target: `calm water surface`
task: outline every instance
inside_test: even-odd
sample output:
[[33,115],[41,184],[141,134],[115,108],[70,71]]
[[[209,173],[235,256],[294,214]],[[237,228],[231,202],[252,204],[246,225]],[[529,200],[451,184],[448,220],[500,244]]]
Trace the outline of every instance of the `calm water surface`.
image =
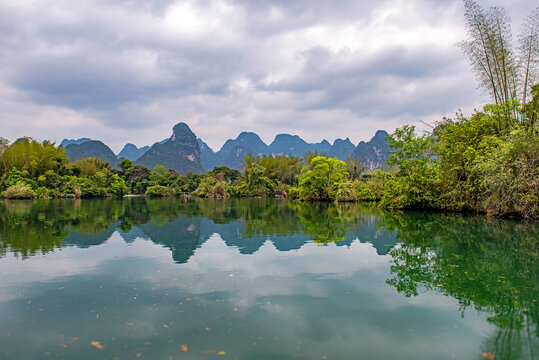
[[271,200],[190,201],[134,198],[119,200],[65,200],[0,202],[0,359],[405,359],[539,359],[538,312],[539,287],[537,271],[539,224],[448,214],[384,212],[355,204],[305,204]]

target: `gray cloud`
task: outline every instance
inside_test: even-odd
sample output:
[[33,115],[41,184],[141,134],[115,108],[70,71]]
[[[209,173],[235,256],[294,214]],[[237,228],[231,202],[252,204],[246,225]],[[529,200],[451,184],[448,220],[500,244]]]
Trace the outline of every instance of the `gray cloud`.
[[[242,130],[259,132],[266,142],[279,132],[293,132],[313,141],[350,136],[354,142],[368,138],[379,128],[391,131],[402,123],[436,119],[462,108],[470,109],[487,100],[479,96],[469,69],[455,42],[463,38],[462,5],[459,0],[367,1],[262,1],[232,0],[226,1],[122,0],[81,3],[64,0],[29,3],[0,0],[0,133],[13,139],[23,135],[56,139],[86,136],[98,137],[118,149],[129,140],[143,146],[168,136],[174,122],[187,121],[198,135],[217,148],[229,137],[234,137]],[[532,6],[525,1],[516,0],[506,5],[517,23]]]

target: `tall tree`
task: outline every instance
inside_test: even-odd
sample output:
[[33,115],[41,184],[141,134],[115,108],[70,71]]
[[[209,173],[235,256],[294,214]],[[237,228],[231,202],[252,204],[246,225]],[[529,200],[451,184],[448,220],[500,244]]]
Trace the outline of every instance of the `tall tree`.
[[[511,30],[511,20],[507,10],[501,7],[491,7],[486,10],[482,9],[474,0],[464,0],[465,10],[464,16],[468,39],[459,44],[468,58],[481,88],[487,91],[492,97],[496,104],[504,104],[518,100],[525,104],[531,87],[537,81],[539,57],[539,8],[535,9],[524,21],[521,33],[518,38],[517,51],[514,49]],[[516,106],[512,106],[513,114],[506,114],[517,117]]]
[[531,91],[531,87],[539,81],[539,6],[524,20],[518,40],[519,60],[520,66],[523,72],[522,101],[523,108],[525,107],[528,100],[528,95]]

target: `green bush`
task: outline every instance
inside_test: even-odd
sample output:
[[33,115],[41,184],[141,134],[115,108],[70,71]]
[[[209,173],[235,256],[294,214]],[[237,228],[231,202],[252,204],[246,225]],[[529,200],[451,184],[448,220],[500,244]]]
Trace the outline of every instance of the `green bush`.
[[44,199],[50,198],[51,196],[52,191],[45,187],[41,186],[42,187],[38,187],[35,191],[35,194],[37,198]]
[[377,199],[373,192],[368,188],[366,187],[364,187],[358,190],[357,198],[358,200],[367,202],[368,201],[376,201]]
[[147,187],[146,196],[153,197],[170,197],[175,195],[173,190],[170,188],[165,186],[157,185]]
[[342,184],[348,182],[349,176],[346,163],[337,159],[329,158],[322,156],[317,156],[310,160],[309,167],[304,167],[303,172],[304,172],[299,181],[300,199],[305,200],[335,200],[340,187],[342,192],[339,196],[342,198],[346,197],[348,191]]
[[335,195],[335,201],[340,202],[344,202],[357,201],[358,199],[358,193],[356,188],[352,182],[348,181],[347,182],[343,182],[338,185]]
[[18,183],[20,184],[13,185],[8,188],[2,193],[2,197],[4,198],[11,199],[32,199],[36,198],[36,194],[33,190],[22,183]]

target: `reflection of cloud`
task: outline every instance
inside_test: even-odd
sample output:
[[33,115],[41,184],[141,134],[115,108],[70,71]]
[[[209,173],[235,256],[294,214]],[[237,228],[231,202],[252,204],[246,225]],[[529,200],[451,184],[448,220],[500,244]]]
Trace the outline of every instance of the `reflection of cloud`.
[[[472,76],[461,52],[454,44],[464,37],[462,1],[413,0],[353,1],[218,1],[96,1],[90,5],[75,1],[47,1],[36,3],[5,1],[0,4],[0,103],[3,109],[0,133],[11,138],[27,135],[55,139],[88,136],[101,139],[117,150],[128,140],[140,145],[148,145],[167,136],[173,124],[181,120],[189,122],[196,134],[218,149],[227,137],[235,137],[240,129],[259,132],[268,143],[276,133],[291,132],[304,136],[308,141],[320,141],[322,134],[331,141],[336,137],[350,136],[355,143],[371,137],[377,128],[391,129],[404,122],[438,119],[459,109],[471,108],[479,101]],[[507,5],[517,22],[530,7],[529,2],[519,0]]]
[[[268,239],[256,253],[244,256],[236,247],[227,247],[218,234],[212,235],[185,264],[173,263],[169,249],[139,238],[127,245],[116,232],[105,243],[84,249],[72,247],[22,261],[7,257],[0,261],[0,272],[7,281],[0,283],[0,323],[15,333],[6,346],[16,346],[24,332],[25,350],[38,349],[40,354],[58,345],[58,334],[73,334],[86,343],[96,338],[106,345],[105,351],[124,351],[124,343],[130,349],[144,348],[145,354],[155,358],[167,358],[182,343],[189,344],[191,357],[199,356],[205,350],[216,348],[226,350],[227,354],[241,358],[258,358],[262,354],[273,354],[273,358],[286,358],[297,353],[307,358],[319,358],[322,354],[337,358],[350,358],[351,354],[373,358],[429,359],[439,357],[469,358],[476,350],[487,324],[472,311],[461,320],[456,302],[437,293],[420,295],[421,304],[410,302],[385,283],[388,274],[389,256],[379,256],[371,244],[354,241],[349,247],[321,246],[309,243],[298,250],[280,253]],[[19,331],[25,323],[7,319],[6,313],[26,313],[25,319],[34,320],[25,332]],[[84,347],[79,347],[79,356],[85,352]],[[22,295],[15,289],[26,289]],[[40,306],[47,311],[38,312]]]
[[[147,241],[140,240],[136,241],[136,246],[126,245],[118,233],[114,233],[105,243],[87,248],[69,247],[63,247],[45,255],[38,255],[22,260],[10,254],[0,260],[0,274],[4,273],[13,272],[17,274],[16,278],[8,277],[3,279],[0,288],[32,283],[38,278],[44,281],[66,277],[75,276],[96,270],[106,262],[120,258],[141,258],[149,256],[170,258],[170,252],[166,249]],[[10,298],[10,293],[6,291],[0,291],[0,300],[4,301]]]

